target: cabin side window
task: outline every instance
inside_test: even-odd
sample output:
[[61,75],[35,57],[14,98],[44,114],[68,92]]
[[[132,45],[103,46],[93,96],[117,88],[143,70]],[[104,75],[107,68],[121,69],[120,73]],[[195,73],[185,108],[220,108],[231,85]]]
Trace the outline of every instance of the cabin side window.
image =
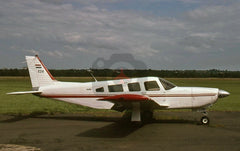
[[96,92],[104,92],[104,88],[102,87],[98,88],[96,88]]
[[145,89],[148,91],[159,91],[160,89],[160,88],[156,81],[148,81],[144,82]]
[[141,89],[140,88],[140,84],[137,82],[133,83],[128,83],[128,87],[129,91],[140,91]]
[[122,84],[117,84],[119,85],[109,85],[108,88],[109,92],[123,92],[123,88]]

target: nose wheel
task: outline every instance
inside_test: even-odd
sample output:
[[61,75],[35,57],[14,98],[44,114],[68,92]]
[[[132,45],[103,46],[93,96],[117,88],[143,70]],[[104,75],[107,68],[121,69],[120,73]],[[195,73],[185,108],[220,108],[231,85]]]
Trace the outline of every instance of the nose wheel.
[[203,116],[201,119],[201,124],[204,125],[209,125],[210,120],[209,119],[207,116]]
[[207,115],[208,114],[206,110],[207,109],[203,109],[201,110],[197,110],[197,111],[202,113],[203,115],[200,120],[200,124],[203,125],[209,125],[210,121]]

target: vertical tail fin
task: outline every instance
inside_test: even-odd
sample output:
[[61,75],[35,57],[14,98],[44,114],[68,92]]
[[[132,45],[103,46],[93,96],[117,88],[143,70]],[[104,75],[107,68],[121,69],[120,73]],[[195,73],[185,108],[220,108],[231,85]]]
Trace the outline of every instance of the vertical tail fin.
[[42,86],[50,85],[54,83],[55,79],[51,74],[46,67],[42,62],[38,56],[37,55],[35,56],[26,56],[26,59],[30,76],[33,89],[37,89]]

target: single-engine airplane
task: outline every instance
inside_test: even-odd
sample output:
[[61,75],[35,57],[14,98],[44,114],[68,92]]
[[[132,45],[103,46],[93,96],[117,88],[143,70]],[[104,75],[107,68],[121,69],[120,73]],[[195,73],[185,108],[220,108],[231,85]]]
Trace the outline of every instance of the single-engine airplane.
[[200,121],[201,123],[205,125],[209,124],[209,119],[206,115],[206,109],[217,101],[218,98],[222,98],[231,94],[226,91],[215,88],[185,87],[179,87],[164,79],[156,77],[147,77],[101,81],[87,82],[60,82],[55,79],[48,70],[37,55],[35,56],[26,56],[26,59],[32,85],[32,91],[15,92],[7,93],[12,95],[29,94],[33,94],[42,97],[50,98],[71,103],[89,107],[99,109],[110,109],[118,111],[132,110],[131,121],[140,121],[145,118],[149,119],[153,117],[153,111],[156,109],[187,109],[198,110],[204,114]]

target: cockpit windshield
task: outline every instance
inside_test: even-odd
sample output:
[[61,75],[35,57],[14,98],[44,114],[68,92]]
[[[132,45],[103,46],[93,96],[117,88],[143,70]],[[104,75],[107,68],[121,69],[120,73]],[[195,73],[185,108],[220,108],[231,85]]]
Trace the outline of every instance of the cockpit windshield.
[[175,87],[176,87],[176,85],[164,79],[160,78],[159,79],[160,81],[165,89],[165,90],[169,90]]

